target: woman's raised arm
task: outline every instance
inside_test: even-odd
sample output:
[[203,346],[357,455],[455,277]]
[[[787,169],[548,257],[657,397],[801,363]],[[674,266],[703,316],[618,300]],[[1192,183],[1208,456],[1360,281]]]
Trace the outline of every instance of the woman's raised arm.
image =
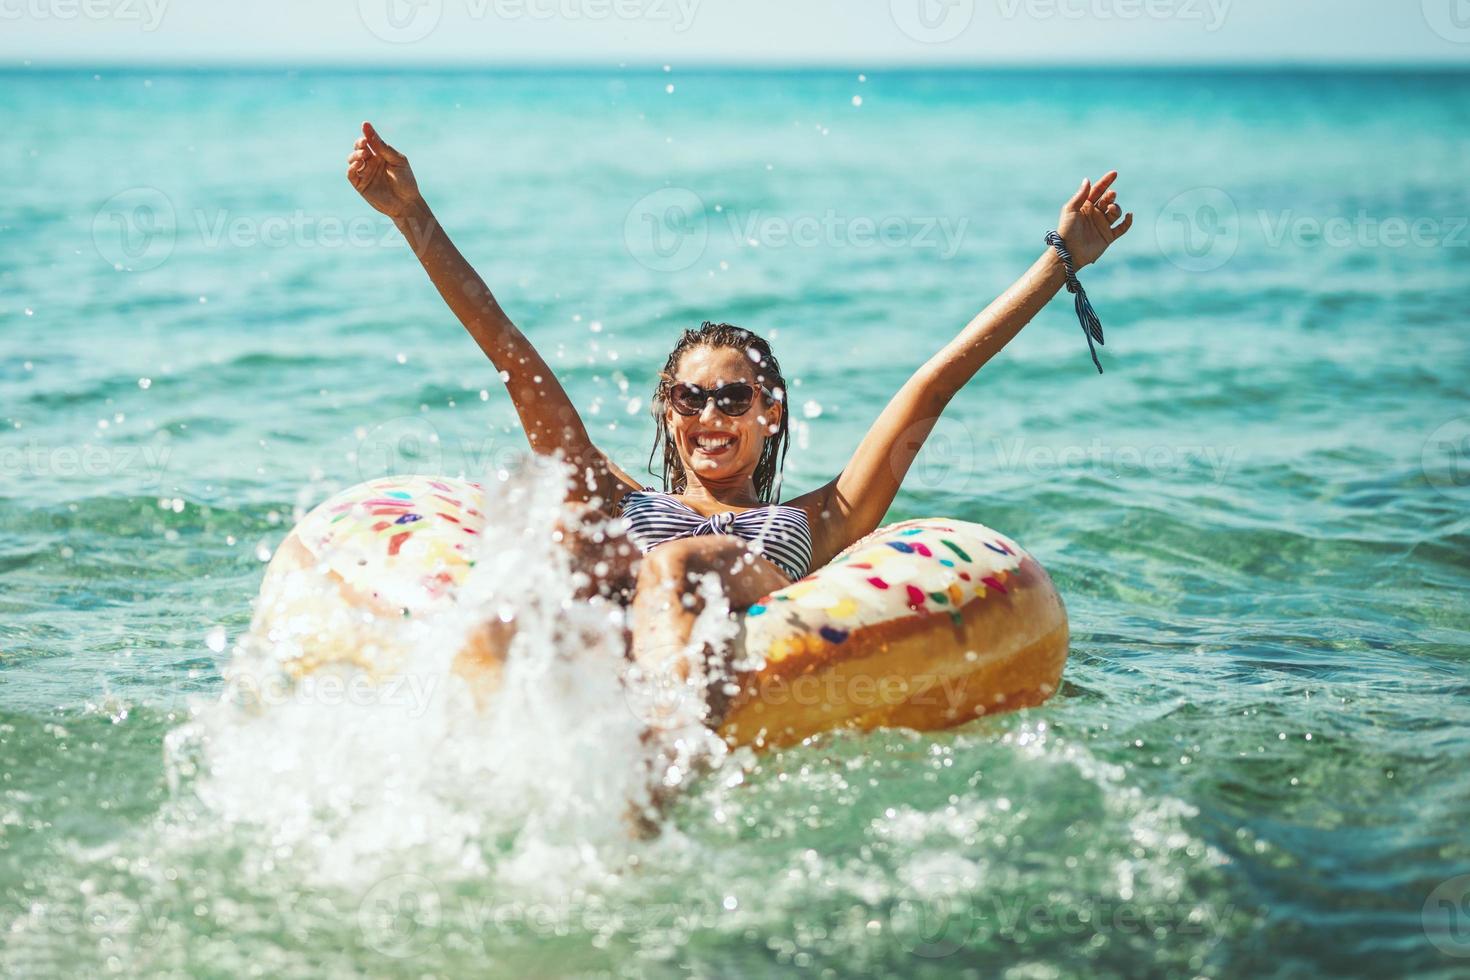
[[[1057,253],[1049,248],[1016,282],[972,320],[958,336],[921,366],[894,396],[873,425],[840,475],[805,498],[792,501],[825,516],[816,535],[814,566],[827,562],[850,543],[878,527],[918,452],[952,397],[1048,303],[1066,283],[1065,269]],[[1094,185],[1087,179],[1063,208],[1058,229],[1078,269],[1092,263],[1132,225],[1132,213],[1123,217],[1110,186],[1118,175],[1111,171]]]
[[504,312],[486,284],[457,249],[424,201],[406,157],[385,142],[368,122],[348,159],[347,178],[369,204],[394,220],[446,303],[500,372],[533,451],[544,455],[559,452],[578,469],[569,500],[594,501],[610,512],[626,490],[642,488],[592,444],[586,426],[549,365]]

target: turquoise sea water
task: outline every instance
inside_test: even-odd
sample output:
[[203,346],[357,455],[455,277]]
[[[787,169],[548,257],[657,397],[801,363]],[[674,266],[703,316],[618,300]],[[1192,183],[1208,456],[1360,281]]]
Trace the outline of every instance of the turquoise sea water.
[[[1409,74],[694,72],[559,73],[4,73],[0,241],[0,963],[5,974],[386,975],[759,975],[770,970],[996,976],[1462,975],[1470,966],[1470,618],[1469,229],[1470,76]],[[399,777],[392,756],[303,771],[324,735],[373,723],[324,710],[240,722],[212,704],[270,552],[300,513],[337,489],[393,469],[478,476],[513,467],[524,446],[494,372],[443,307],[405,247],[345,183],[345,157],[364,117],[409,155],[435,210],[583,407],[604,446],[632,473],[648,458],[650,378],[680,328],[725,318],[773,337],[801,417],[786,473],[789,495],[835,474],[890,393],[1032,260],[1079,178],[1115,167],[1136,229],[1083,278],[1107,328],[1106,375],[1095,375],[1069,303],[1060,298],[954,401],[889,515],[976,519],[1014,536],[1051,570],[1072,616],[1072,651],[1062,692],[1043,708],[941,734],[843,734],[722,766],[683,797],[658,841],[617,843],[597,815],[578,814],[575,781],[519,801],[510,826],[448,760],[484,745],[390,721],[420,792],[385,809],[361,802]],[[201,717],[233,761],[192,762]],[[555,769],[566,746],[550,739],[520,762]]]

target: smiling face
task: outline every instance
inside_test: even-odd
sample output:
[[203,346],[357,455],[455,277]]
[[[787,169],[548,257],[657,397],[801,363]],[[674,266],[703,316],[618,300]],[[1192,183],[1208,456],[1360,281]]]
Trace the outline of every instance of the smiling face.
[[667,405],[664,410],[667,428],[686,473],[696,476],[703,483],[728,484],[748,478],[755,472],[766,438],[778,432],[782,405],[759,390],[758,367],[742,349],[700,346],[689,349],[682,355],[674,373],[674,381],[695,385],[707,391],[736,382],[743,382],[757,387],[758,391],[749,410],[737,417],[727,416],[716,407],[714,398],[708,399],[699,415],[684,416]]

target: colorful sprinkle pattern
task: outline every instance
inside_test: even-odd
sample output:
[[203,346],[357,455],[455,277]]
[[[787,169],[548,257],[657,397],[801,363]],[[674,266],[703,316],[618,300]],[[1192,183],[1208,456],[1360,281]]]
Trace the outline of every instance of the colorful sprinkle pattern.
[[308,550],[356,589],[377,594],[381,599],[409,610],[420,610],[444,598],[463,578],[473,563],[474,545],[484,525],[484,514],[478,509],[483,489],[478,483],[447,478],[406,476],[382,478],[354,486],[316,507],[298,526],[295,533]]
[[[855,630],[900,618],[940,614],[960,623],[960,609],[972,599],[1007,594],[1026,553],[1010,539],[980,524],[939,519],[922,519],[884,527],[846,550],[830,564],[751,606],[747,611],[746,648],[775,662],[805,650],[817,651],[847,642]],[[429,609],[448,597],[473,564],[474,544],[484,525],[481,485],[456,479],[409,476],[383,478],[352,487],[315,508],[296,528],[297,537],[315,556],[354,588],[412,612]]]
[[883,528],[847,549],[826,567],[761,600],[747,611],[746,633],[747,649],[774,661],[846,642],[855,630],[896,619],[939,614],[959,624],[963,605],[975,599],[1007,594],[1014,585],[1012,578],[1027,555],[1014,541],[980,524],[940,519],[920,519]]

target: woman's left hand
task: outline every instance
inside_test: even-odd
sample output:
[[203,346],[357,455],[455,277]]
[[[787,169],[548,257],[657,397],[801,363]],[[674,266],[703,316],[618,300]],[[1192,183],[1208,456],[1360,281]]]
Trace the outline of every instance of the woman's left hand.
[[1110,245],[1128,231],[1133,221],[1133,213],[1124,214],[1117,202],[1117,193],[1109,189],[1118,176],[1117,171],[1110,171],[1095,184],[1085,178],[1078,192],[1062,208],[1058,230],[1078,269],[1094,263]]

